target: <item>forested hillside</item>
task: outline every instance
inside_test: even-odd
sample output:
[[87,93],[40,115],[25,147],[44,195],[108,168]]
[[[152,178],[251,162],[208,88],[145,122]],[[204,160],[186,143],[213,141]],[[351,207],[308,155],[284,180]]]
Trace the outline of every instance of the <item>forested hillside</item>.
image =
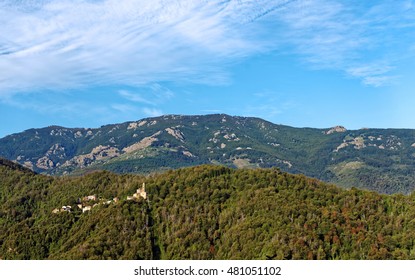
[[[206,165],[171,171],[146,177],[137,175],[116,175],[107,171],[91,173],[81,177],[54,177],[39,175],[12,167],[5,160],[0,165],[0,259],[7,259],[415,259],[414,243],[415,239],[415,208],[413,195],[386,195],[354,189],[346,190],[300,175],[290,175],[275,168],[248,170]],[[145,182],[146,197],[131,196],[144,186]]]

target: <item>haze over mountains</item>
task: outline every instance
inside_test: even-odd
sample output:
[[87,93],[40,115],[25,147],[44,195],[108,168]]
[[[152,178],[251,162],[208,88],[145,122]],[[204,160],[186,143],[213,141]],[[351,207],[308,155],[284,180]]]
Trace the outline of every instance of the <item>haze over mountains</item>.
[[238,168],[276,167],[291,173],[300,173],[348,188],[352,186],[374,190],[383,193],[408,193],[414,190],[415,182],[415,130],[399,129],[372,129],[348,130],[340,126],[326,129],[298,128],[274,124],[258,118],[236,117],[220,114],[197,116],[168,115],[119,124],[106,125],[96,129],[82,128],[67,128],[55,126],[28,130],[21,133],[13,134],[0,139],[0,156],[21,164],[39,173],[52,174],[80,174],[95,170],[105,169],[119,173],[147,173],[169,169],[202,164],[218,164]]

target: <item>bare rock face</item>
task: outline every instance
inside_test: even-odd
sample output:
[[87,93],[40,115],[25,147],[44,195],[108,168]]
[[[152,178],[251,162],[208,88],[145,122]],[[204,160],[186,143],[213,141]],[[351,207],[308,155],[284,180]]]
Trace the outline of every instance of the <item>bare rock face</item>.
[[[36,167],[37,167],[44,170],[49,170],[54,168],[58,165],[54,162],[53,157],[56,161],[56,157],[60,159],[64,159],[66,156],[65,149],[62,145],[58,144],[53,144],[49,149],[43,157],[39,158],[36,162]],[[33,165],[30,167],[33,168]]]
[[62,166],[65,167],[72,166],[81,167],[81,168],[89,165],[96,161],[99,161],[109,159],[116,157],[120,155],[119,149],[114,147],[108,146],[104,146],[100,145],[94,148],[93,148],[91,152],[87,154],[76,156],[73,158],[65,162]]
[[336,126],[334,127],[333,127],[327,131],[323,133],[327,135],[334,133],[339,133],[347,131],[347,129],[345,127],[341,126]]
[[61,159],[65,158],[66,157],[65,148],[59,144],[55,144],[47,151],[46,156],[50,156],[53,155],[59,157]]
[[53,161],[51,160],[46,156],[39,158],[37,162],[36,161],[36,166],[41,169],[47,170],[52,169],[55,165]]
[[34,167],[32,162],[30,161],[25,161],[23,164],[23,166],[30,169],[31,170],[33,170]]
[[184,137],[183,133],[179,130],[174,128],[166,128],[165,130],[167,133],[171,135],[178,140],[182,142],[184,142]]
[[196,157],[189,151],[183,151],[182,154],[188,157]]
[[359,136],[352,139],[347,140],[343,140],[343,144],[342,142],[334,151],[335,152],[340,152],[338,151],[349,146],[354,146],[354,148],[358,150],[367,147],[366,143],[365,145],[365,140],[363,137]]
[[136,130],[138,128],[143,126],[147,124],[147,121],[145,120],[142,121],[129,123],[128,128],[127,126],[127,130]]
[[78,132],[75,132],[73,136],[75,137],[73,138],[77,138],[75,139],[83,137],[83,135],[81,131],[76,131]]
[[161,134],[161,131],[159,131],[148,137],[143,138],[142,140],[129,146],[124,148],[122,152],[129,153],[146,148],[150,146],[151,146],[152,143],[158,140],[156,137]]

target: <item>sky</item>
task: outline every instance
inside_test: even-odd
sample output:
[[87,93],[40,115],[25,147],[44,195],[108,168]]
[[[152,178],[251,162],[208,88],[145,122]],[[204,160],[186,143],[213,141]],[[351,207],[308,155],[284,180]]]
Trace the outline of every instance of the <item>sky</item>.
[[0,0],[0,112],[3,121],[0,127],[0,137],[28,129],[54,125],[91,128],[166,114],[199,115],[221,113],[232,115],[260,117],[274,123],[300,127],[326,128],[338,125],[351,129],[366,127],[381,128],[415,128],[415,1],[409,0],[350,1],[346,0],[257,0],[122,0]]

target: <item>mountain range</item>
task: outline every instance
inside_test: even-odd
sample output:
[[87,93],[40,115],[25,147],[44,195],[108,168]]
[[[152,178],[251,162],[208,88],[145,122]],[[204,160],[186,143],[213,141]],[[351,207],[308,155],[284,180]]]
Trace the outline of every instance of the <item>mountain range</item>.
[[99,128],[66,128],[58,126],[27,130],[23,132],[10,135],[0,139],[0,156],[20,164],[38,173],[54,175],[78,175],[97,170],[107,170],[119,173],[134,173],[145,174],[183,167],[204,164],[223,165],[234,168],[263,168],[276,167],[283,171],[296,174],[302,174],[347,188],[353,187],[364,188],[382,193],[411,193],[415,187],[415,130],[405,129],[371,129],[349,130],[341,126],[324,129],[306,128],[298,128],[276,124],[258,118],[231,116],[222,114],[193,116],[167,115],[118,124],[106,125]]

